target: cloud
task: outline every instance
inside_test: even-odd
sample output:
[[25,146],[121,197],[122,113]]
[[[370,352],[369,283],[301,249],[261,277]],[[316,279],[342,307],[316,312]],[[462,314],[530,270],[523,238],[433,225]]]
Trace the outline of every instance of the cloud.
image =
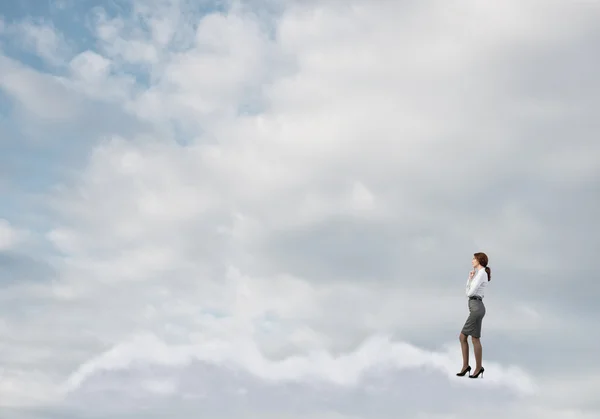
[[[600,314],[590,296],[573,287],[574,280],[591,277],[597,238],[589,232],[599,203],[594,190],[600,153],[590,135],[596,126],[587,106],[594,103],[595,78],[577,69],[599,67],[590,52],[600,34],[595,28],[596,7],[534,1],[493,5],[464,0],[450,5],[433,2],[240,2],[195,4],[183,1],[131,2],[122,8],[85,11],[92,43],[53,22],[31,27],[28,47],[43,57],[55,57],[60,70],[35,69],[17,56],[0,56],[0,89],[11,104],[6,116],[22,139],[37,140],[14,156],[32,160],[33,147],[61,150],[40,163],[60,168],[50,186],[34,194],[22,190],[22,203],[0,226],[0,248],[7,274],[0,305],[0,411],[20,417],[149,416],[140,404],[179,416],[319,418],[456,417],[590,417],[599,409],[590,390],[597,372],[592,362],[598,342],[588,333]],[[461,364],[457,335],[468,313],[463,290],[473,251],[489,253],[493,276],[486,299],[483,381],[454,377]],[[16,225],[32,239],[14,250]],[[586,90],[566,81],[576,74],[589,85]],[[464,394],[472,395],[472,410],[465,412]],[[39,178],[46,172],[39,168],[24,176]],[[560,382],[571,383],[570,391],[559,394]],[[40,36],[51,29],[55,37]]]
[[64,37],[54,26],[52,22],[48,22],[41,19],[36,19],[28,18],[20,22],[12,24],[1,24],[0,31],[4,36],[10,36],[13,40],[21,45],[22,49],[33,54],[41,59],[46,63],[53,67],[58,67],[63,66],[70,55],[72,54],[70,45]]
[[[89,361],[70,376],[66,390],[73,391],[83,384],[90,376],[103,370],[115,370],[126,369],[137,363],[176,366],[188,364],[194,358],[214,365],[240,368],[269,382],[290,381],[323,381],[342,386],[352,386],[357,385],[362,375],[368,370],[377,366],[398,369],[421,367],[430,367],[442,370],[449,377],[454,376],[456,360],[450,358],[448,354],[428,353],[412,346],[400,343],[393,343],[384,337],[375,337],[366,342],[353,353],[334,358],[329,354],[321,352],[312,353],[308,356],[300,356],[290,357],[274,363],[266,359],[253,343],[212,341],[195,345],[169,346],[151,336],[137,336],[130,342],[117,346],[95,359]],[[535,390],[530,378],[517,370],[502,371],[500,367],[492,379],[485,382],[494,385],[504,385],[518,392],[531,393]],[[462,380],[461,382],[470,384],[474,382]]]
[[4,251],[9,249],[13,247],[16,243],[18,239],[18,234],[16,230],[12,227],[8,221],[4,219],[0,219],[0,251]]
[[[70,120],[78,116],[80,103],[77,99],[61,81],[61,79],[54,76],[39,73],[7,57],[0,57],[0,68],[3,74],[1,86],[4,93],[13,97],[27,112],[31,116],[53,121]],[[51,102],[57,97],[57,101]]]

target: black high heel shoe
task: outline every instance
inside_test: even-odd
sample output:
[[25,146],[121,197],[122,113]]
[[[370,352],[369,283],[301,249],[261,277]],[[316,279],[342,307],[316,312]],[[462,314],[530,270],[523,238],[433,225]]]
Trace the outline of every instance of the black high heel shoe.
[[469,375],[469,378],[478,378],[480,374],[482,377],[483,378],[484,367],[480,367],[482,368],[476,373],[478,374],[473,375]]
[[458,376],[465,376],[467,372],[468,372],[472,369],[471,368],[470,366],[466,366],[468,367],[466,368],[462,371],[456,374]]

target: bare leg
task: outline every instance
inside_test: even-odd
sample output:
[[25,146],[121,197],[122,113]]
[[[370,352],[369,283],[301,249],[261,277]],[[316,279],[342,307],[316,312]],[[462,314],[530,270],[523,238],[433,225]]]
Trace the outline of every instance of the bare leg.
[[475,374],[477,373],[482,366],[482,346],[480,340],[480,338],[472,337],[473,347],[474,347],[474,351],[476,362]]
[[468,343],[467,336],[462,333],[459,336],[461,347],[463,362],[463,371],[468,367],[469,363],[469,347]]

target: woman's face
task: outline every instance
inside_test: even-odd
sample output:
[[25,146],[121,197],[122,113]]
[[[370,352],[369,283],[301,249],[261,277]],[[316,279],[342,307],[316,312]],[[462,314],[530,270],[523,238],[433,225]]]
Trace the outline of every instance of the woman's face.
[[474,257],[473,257],[472,261],[472,265],[475,269],[476,268],[480,265],[479,264],[478,260]]

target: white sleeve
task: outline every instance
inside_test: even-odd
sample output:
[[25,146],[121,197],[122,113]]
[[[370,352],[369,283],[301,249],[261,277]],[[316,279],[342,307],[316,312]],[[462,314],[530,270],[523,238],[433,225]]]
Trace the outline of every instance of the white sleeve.
[[473,279],[470,285],[467,289],[467,294],[466,292],[467,297],[471,297],[471,296],[475,295],[475,291],[479,288],[480,284],[483,282],[484,276],[486,273],[484,269],[481,269]]

